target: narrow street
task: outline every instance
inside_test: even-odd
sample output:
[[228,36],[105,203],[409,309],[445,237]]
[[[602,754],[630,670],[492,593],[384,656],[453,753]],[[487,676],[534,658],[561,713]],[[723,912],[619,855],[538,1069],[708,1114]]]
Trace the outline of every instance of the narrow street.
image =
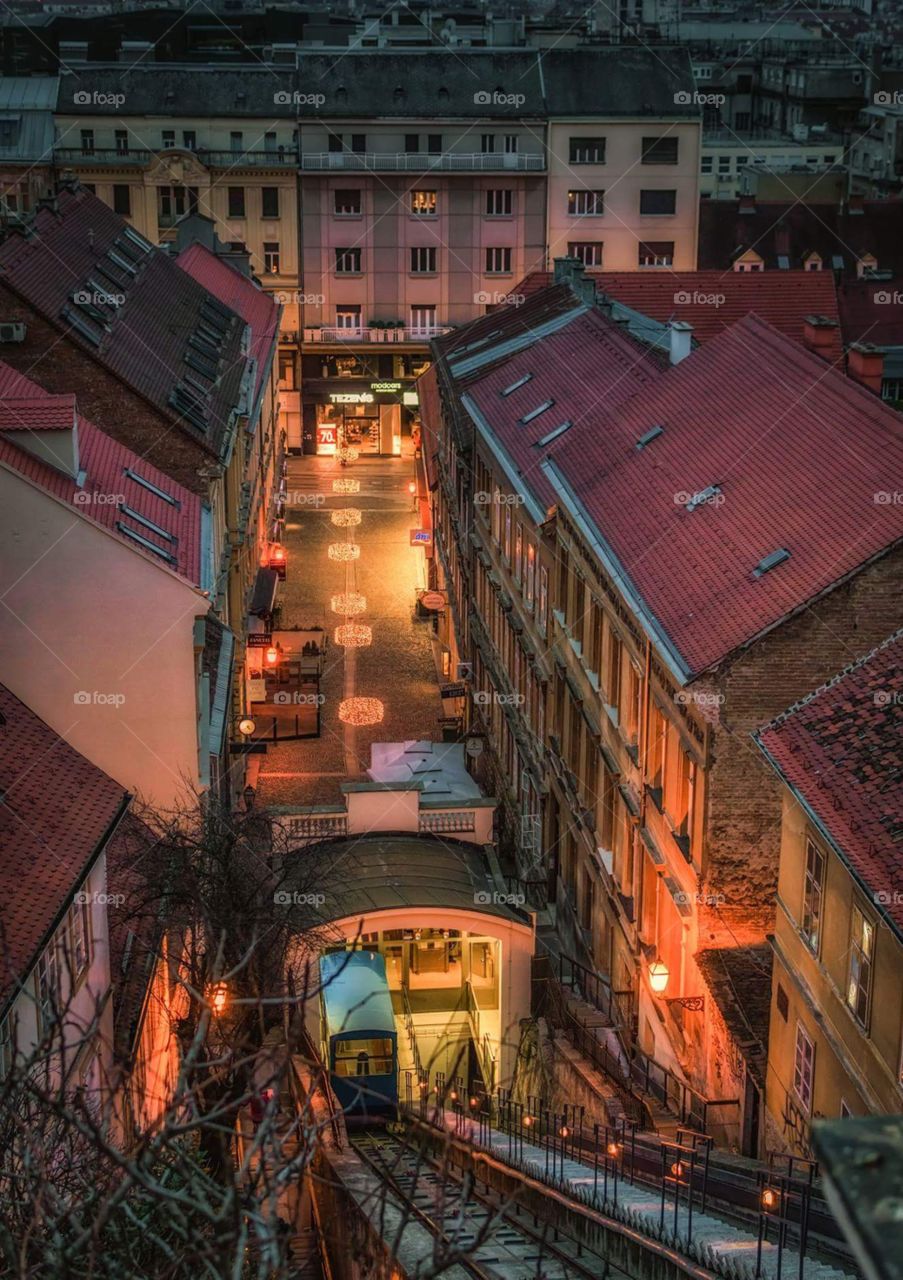
[[[295,457],[289,460],[287,482],[288,499],[285,538],[288,568],[287,580],[281,585],[282,627],[322,627],[329,638],[321,683],[321,738],[272,744],[261,758],[256,789],[260,805],[305,806],[331,804],[339,799],[341,782],[364,776],[373,742],[440,738],[442,715],[429,621],[414,621],[415,592],[426,583],[423,551],[410,545],[410,530],[419,523],[407,488],[414,472],[411,458],[363,458],[344,469],[333,458]],[[373,627],[372,646],[347,650],[334,642],[334,631],[345,620],[330,610],[330,597],[349,588],[366,596],[367,608],[355,619]],[[353,696],[377,697],[385,706],[384,719],[377,725],[356,728],[339,722],[340,700]],[[346,587],[346,566],[328,559],[328,546],[348,537],[362,548]],[[335,527],[330,519],[333,511],[354,506],[362,512],[361,524],[350,530]],[[360,493],[353,495],[333,494],[334,478],[359,479]]]

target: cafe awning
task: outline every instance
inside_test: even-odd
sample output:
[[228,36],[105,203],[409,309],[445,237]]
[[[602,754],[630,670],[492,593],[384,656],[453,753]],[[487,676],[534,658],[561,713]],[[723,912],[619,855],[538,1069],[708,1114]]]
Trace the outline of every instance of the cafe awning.
[[249,610],[249,614],[261,617],[271,614],[275,606],[278,583],[278,575],[276,570],[262,567],[257,572]]

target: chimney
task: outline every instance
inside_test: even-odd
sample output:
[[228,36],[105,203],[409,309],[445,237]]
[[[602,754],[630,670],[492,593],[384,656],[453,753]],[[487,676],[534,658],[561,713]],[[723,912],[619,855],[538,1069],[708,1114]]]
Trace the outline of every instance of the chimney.
[[584,264],[581,259],[568,257],[554,258],[554,272],[553,279],[555,284],[567,284],[575,295],[583,302],[591,306],[595,304],[596,286],[594,279],[586,275]]
[[670,365],[677,365],[691,354],[692,346],[692,326],[686,322],[680,321],[672,321],[669,326],[670,346]]
[[804,319],[803,341],[807,348],[824,360],[831,361],[834,344],[834,332],[837,327],[837,323],[822,315],[809,315]]
[[739,199],[738,210],[739,214],[745,215],[754,214],[757,208],[756,201],[756,195],[751,193],[745,193],[740,195]]
[[847,374],[878,396],[881,396],[885,353],[873,344],[865,342],[852,344],[848,351]]

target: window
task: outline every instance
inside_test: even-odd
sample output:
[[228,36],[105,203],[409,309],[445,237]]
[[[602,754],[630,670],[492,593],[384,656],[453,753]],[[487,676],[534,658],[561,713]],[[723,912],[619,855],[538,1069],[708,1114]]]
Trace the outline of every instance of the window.
[[175,147],[175,130],[162,130],[162,148],[166,149]]
[[275,187],[265,187],[261,189],[262,209],[262,217],[269,219],[277,219],[280,217],[279,208],[279,188]]
[[130,216],[131,212],[130,201],[130,188],[128,184],[113,184],[113,207],[115,212],[123,216]]
[[228,187],[228,216],[231,218],[243,219],[245,216],[245,192],[243,187]]
[[487,189],[486,194],[486,215],[492,217],[511,216],[513,207],[513,191],[509,189]]
[[640,215],[672,215],[676,213],[676,190],[654,190],[650,189],[640,191]]
[[643,137],[641,162],[645,164],[670,165],[678,163],[678,137]]
[[569,158],[571,164],[605,164],[606,141],[605,137],[571,137],[569,145]]
[[361,326],[361,309],[359,305],[337,305],[336,312],[336,327],[342,329],[347,329],[358,330]]
[[351,149],[354,154],[362,154],[366,152],[366,134],[351,134]]
[[356,216],[361,214],[362,210],[361,191],[357,189],[335,189],[334,194],[334,211],[337,216]]
[[339,134],[329,133],[327,143],[329,152],[334,153],[342,152],[344,150],[343,137]]
[[852,909],[848,983],[846,1000],[849,1008],[862,1027],[867,1029],[870,1014],[871,980],[873,964],[875,930],[872,923],[855,904]]
[[13,1041],[13,1033],[11,1019],[15,1016],[12,1013],[0,1021],[0,1081],[7,1075],[12,1065],[14,1048]]
[[437,192],[433,190],[417,190],[411,192],[411,214],[424,217],[435,216],[437,212]]
[[524,597],[527,608],[532,612],[534,605],[535,579],[535,563],[536,553],[534,544],[528,541],[526,545],[526,563],[524,589]]
[[797,1022],[793,1085],[793,1089],[799,1100],[807,1112],[811,1110],[814,1079],[815,1051],[814,1044],[807,1034],[802,1024]]
[[805,870],[801,924],[801,931],[808,947],[817,954],[819,947],[825,872],[825,859],[822,853],[810,839],[807,844],[806,866]]
[[39,1026],[42,1034],[46,1033],[53,1024],[54,1015],[59,1003],[60,994],[59,947],[55,937],[42,954],[37,965],[36,982],[37,1009]]
[[519,150],[519,140],[518,135],[504,135],[504,150],[505,154],[517,154]]
[[280,247],[278,242],[264,242],[263,248],[264,254],[264,270],[266,274],[278,274],[280,270]]
[[779,983],[776,984],[776,1004],[777,1010],[783,1021],[787,1023],[789,1012],[789,1002],[787,994],[783,986]]
[[487,274],[510,274],[512,270],[512,248],[491,247],[486,249],[485,256],[485,270]]
[[515,580],[519,582],[522,580],[523,568],[523,525],[518,521],[516,525],[513,573]]
[[713,161],[714,157],[711,155],[703,155],[701,158],[701,173],[704,175],[711,175],[713,171]]
[[640,242],[638,254],[638,267],[673,267],[674,242]]
[[90,956],[90,934],[87,895],[83,893],[76,896],[85,901],[74,901],[70,906],[62,927],[62,942],[65,949],[67,972],[73,983],[77,983],[87,970]]
[[720,175],[730,174],[732,158],[730,155],[720,155],[718,158],[718,171]]
[[437,269],[437,251],[435,247],[415,247],[410,249],[410,270],[412,274],[434,274]]
[[579,189],[568,192],[568,213],[573,216],[601,216],[604,212],[604,191]]
[[417,154],[419,151],[419,134],[406,134],[404,140],[404,150],[406,154]]
[[114,130],[115,150],[120,154],[128,154],[129,150],[129,136],[127,130]]
[[267,152],[276,152],[280,149],[277,143],[277,134],[273,131],[267,131],[264,135],[264,150]]
[[183,146],[185,149],[194,151],[196,148],[196,131],[190,130],[188,131],[183,131],[182,137],[183,139]]
[[577,258],[587,267],[602,268],[603,242],[569,242],[568,247],[568,257]]
[[494,134],[481,134],[481,152],[484,154],[490,154],[495,152],[496,148],[496,139]]
[[548,573],[546,567],[540,567],[539,578],[539,592],[537,618],[538,624],[541,630],[545,630],[547,624],[548,612]]
[[428,154],[442,154],[442,134],[429,134],[427,137],[427,150]]
[[337,248],[335,250],[335,270],[337,274],[360,274],[362,269],[362,252],[360,248]]
[[83,129],[80,131],[81,145],[81,150],[82,154],[93,154],[94,150],[94,133],[93,129]]
[[182,186],[163,186],[158,189],[158,221],[161,226],[171,226],[179,218],[187,213],[196,213],[198,208],[198,189],[194,187],[186,188]]
[[425,336],[432,336],[436,328],[436,305],[419,305],[411,307],[411,328],[414,333]]
[[243,149],[243,133],[240,131],[232,131],[230,134],[230,149],[232,153],[241,153]]

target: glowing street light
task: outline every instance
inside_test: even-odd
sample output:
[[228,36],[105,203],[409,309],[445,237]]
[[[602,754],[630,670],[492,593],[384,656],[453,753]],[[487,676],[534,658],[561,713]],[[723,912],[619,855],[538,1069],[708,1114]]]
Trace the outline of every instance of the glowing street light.
[[331,597],[331,611],[347,616],[352,616],[364,612],[367,606],[366,597],[356,592],[343,592]]
[[328,550],[328,556],[330,560],[341,562],[349,562],[357,560],[360,556],[360,546],[356,544],[348,542],[349,543],[337,543],[329,545]]
[[667,965],[664,962],[656,960],[650,964],[648,973],[650,986],[653,992],[657,994],[664,992],[668,983],[670,975]]
[[381,723],[384,717],[384,704],[376,698],[359,696],[343,700],[340,704],[338,715],[341,722],[354,726],[368,726]]
[[362,514],[359,508],[346,508],[334,511],[331,515],[331,521],[334,526],[346,528],[356,526],[360,524],[362,519]]
[[334,634],[335,642],[339,645],[350,648],[367,647],[372,643],[372,627],[362,623],[347,623],[337,627]]
[[265,658],[267,665],[273,666],[277,664],[279,659],[279,652],[277,648],[273,646],[269,646],[266,650],[265,654]]

